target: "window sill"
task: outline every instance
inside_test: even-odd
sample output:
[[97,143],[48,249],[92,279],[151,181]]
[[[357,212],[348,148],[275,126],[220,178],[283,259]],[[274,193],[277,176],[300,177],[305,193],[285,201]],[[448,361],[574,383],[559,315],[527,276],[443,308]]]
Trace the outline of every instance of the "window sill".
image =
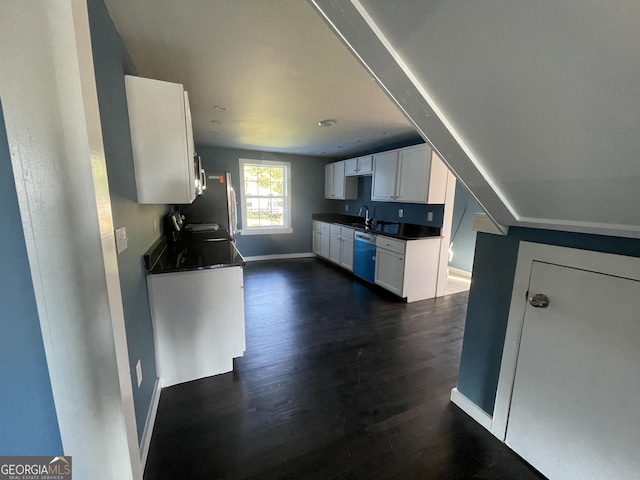
[[244,236],[255,235],[262,235],[283,234],[293,234],[293,228],[272,228],[274,229],[267,228],[262,229],[242,229],[237,232]]

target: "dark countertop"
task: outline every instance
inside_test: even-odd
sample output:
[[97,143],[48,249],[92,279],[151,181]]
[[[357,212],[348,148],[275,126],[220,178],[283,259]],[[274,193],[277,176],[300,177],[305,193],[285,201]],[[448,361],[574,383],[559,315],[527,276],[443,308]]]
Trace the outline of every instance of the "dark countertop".
[[165,237],[161,237],[144,255],[145,269],[148,274],[156,274],[238,266],[244,266],[246,262],[236,247],[234,241],[230,240],[226,232],[201,232],[188,234],[186,232],[175,242],[168,242]]
[[312,220],[343,225],[362,231],[370,233],[383,235],[404,240],[413,240],[431,237],[442,237],[441,228],[429,226],[397,222],[378,221],[373,229],[365,226],[363,217],[354,216],[329,213],[331,214],[312,214]]

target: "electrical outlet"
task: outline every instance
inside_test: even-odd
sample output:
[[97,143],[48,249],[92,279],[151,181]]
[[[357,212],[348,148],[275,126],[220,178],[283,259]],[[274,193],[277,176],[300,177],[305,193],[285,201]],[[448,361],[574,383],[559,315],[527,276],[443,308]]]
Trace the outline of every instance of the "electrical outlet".
[[404,214],[404,210],[401,208],[400,207],[398,214],[399,218],[402,218]]
[[126,227],[121,227],[115,230],[116,241],[117,253],[119,254],[126,250],[128,246],[128,240],[126,231]]
[[155,216],[153,219],[153,230],[154,234],[157,234],[158,232],[158,220]]
[[433,212],[428,212],[427,217],[427,221],[432,221],[433,219]]
[[348,211],[348,206],[349,208],[348,204],[345,204],[345,211]]
[[136,364],[136,370],[137,384],[138,388],[140,388],[142,381],[142,371],[141,362],[139,358]]

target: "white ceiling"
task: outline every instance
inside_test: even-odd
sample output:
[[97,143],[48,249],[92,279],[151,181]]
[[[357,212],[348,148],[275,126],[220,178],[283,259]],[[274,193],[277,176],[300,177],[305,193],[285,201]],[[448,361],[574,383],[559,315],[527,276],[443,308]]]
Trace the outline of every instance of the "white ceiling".
[[[640,3],[634,0],[523,0],[470,2],[435,0],[307,0],[191,0],[185,3],[166,0],[105,0],[110,12],[141,75],[185,84],[191,95],[197,143],[201,144],[342,157],[420,135],[429,141],[497,223],[640,238],[640,61]],[[319,128],[316,122],[329,117],[339,121],[333,128]],[[228,107],[226,113],[214,109],[219,103]]]
[[485,0],[481,2],[405,0],[396,3],[384,0],[311,0],[403,109],[495,219],[505,225],[516,225],[640,237],[640,60],[640,3],[634,0],[509,0]]
[[[302,0],[105,0],[109,12],[141,76],[180,83],[189,91],[196,144],[203,145],[243,148],[343,158],[395,142],[403,142],[418,136],[414,128],[308,3]],[[325,119],[333,119],[338,122],[331,128],[318,127],[317,122]],[[226,111],[216,110],[217,104],[227,107]]]

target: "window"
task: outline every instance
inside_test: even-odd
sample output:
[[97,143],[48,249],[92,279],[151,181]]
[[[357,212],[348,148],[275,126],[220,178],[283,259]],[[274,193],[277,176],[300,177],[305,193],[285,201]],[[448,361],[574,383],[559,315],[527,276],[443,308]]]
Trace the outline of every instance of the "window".
[[242,222],[242,235],[292,233],[291,222],[291,205],[290,186],[291,182],[290,163],[284,162],[261,160],[240,159]]

